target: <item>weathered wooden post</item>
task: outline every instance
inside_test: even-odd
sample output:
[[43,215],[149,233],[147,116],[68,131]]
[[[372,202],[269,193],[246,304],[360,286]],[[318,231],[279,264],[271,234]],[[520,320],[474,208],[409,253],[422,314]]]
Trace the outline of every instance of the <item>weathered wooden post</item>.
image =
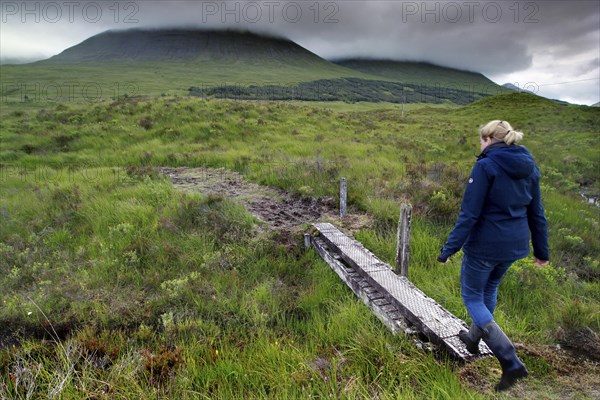
[[402,101],[402,115],[401,119],[404,120],[404,105],[406,100],[406,96],[404,95],[403,94]]
[[412,217],[412,206],[409,204],[402,204],[401,207],[398,227],[397,240],[396,265],[396,273],[406,277],[408,277],[408,268],[410,253],[410,237]]
[[304,245],[306,249],[310,248],[311,246],[311,234],[309,233],[305,233],[304,236]]
[[340,189],[340,216],[341,218],[345,218],[347,213],[346,207],[347,197],[347,182],[346,178],[342,178],[341,180]]

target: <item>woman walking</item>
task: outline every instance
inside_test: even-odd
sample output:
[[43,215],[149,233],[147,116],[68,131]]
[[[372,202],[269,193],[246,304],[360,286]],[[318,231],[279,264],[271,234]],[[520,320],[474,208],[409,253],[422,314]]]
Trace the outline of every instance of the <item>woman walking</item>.
[[461,292],[464,303],[472,319],[469,331],[461,331],[459,336],[471,353],[477,353],[479,342],[482,338],[500,362],[503,376],[494,389],[498,391],[509,389],[517,380],[527,376],[528,371],[516,354],[514,346],[493,318],[499,285],[506,271],[517,260],[528,256],[530,251],[529,242],[531,238],[536,265],[541,266],[549,263],[548,229],[540,194],[540,174],[532,156],[526,148],[515,144],[523,138],[523,133],[515,131],[508,122],[496,120],[488,123],[480,131],[481,152],[469,178],[457,222],[437,260],[444,263],[462,248],[464,254],[461,267]]

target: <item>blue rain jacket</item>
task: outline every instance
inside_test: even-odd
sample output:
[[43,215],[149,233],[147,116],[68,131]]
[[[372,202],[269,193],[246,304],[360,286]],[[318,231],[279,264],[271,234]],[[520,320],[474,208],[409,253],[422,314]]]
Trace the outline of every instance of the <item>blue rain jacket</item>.
[[467,183],[458,220],[446,243],[441,250],[440,259],[446,259],[463,248],[464,253],[472,257],[494,261],[512,261],[529,256],[530,250],[529,243],[531,238],[535,258],[549,261],[548,230],[540,193],[540,173],[530,152],[524,146],[495,143],[488,146],[478,158]]

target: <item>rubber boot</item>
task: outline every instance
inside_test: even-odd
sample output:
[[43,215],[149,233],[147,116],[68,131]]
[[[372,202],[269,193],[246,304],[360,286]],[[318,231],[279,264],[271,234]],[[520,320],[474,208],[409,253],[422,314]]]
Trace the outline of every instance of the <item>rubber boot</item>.
[[519,379],[527,377],[528,372],[525,366],[517,356],[514,346],[494,320],[482,327],[484,341],[488,346],[499,361],[502,368],[502,376],[500,381],[495,387],[496,392],[506,390],[513,386]]
[[479,343],[481,339],[483,334],[482,330],[477,327],[474,323],[472,323],[468,332],[464,330],[461,330],[458,335],[460,340],[465,344],[468,351],[473,354],[479,354]]

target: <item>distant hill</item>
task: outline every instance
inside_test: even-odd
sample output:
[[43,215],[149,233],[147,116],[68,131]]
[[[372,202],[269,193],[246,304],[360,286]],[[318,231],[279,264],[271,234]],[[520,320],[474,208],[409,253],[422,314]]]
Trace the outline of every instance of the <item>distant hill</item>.
[[535,95],[535,93],[531,91],[524,89],[520,88],[517,86],[511,83],[506,83],[503,85],[502,86],[510,90],[521,93],[525,93]]
[[593,104],[592,107],[600,107],[600,102]]
[[523,129],[526,134],[531,128],[539,132],[549,132],[555,129],[565,132],[570,132],[584,130],[597,131],[598,121],[600,114],[597,109],[586,106],[562,103],[540,96],[524,93],[513,92],[508,94],[483,98],[455,111],[456,115],[469,115],[484,122],[495,119],[507,119],[517,129]]
[[94,36],[43,62],[67,64],[119,62],[199,61],[218,60],[230,62],[254,60],[261,61],[266,59],[283,63],[297,62],[329,65],[330,63],[304,48],[289,40],[253,34],[249,32],[188,29],[134,29],[130,30],[111,30]]
[[480,73],[456,69],[427,63],[384,60],[372,59],[342,59],[333,61],[338,65],[403,83],[419,85],[451,87],[461,90],[474,92],[480,94],[495,94],[508,93],[508,91],[495,83]]
[[[504,83],[503,87],[508,89],[514,92],[523,93],[539,97],[546,99],[548,98],[537,94],[531,91],[524,89],[518,87],[510,83]],[[561,100],[557,99],[549,99],[550,100],[558,104],[565,106],[572,105],[572,104],[566,101]]]
[[[333,64],[291,41],[285,39],[263,36],[247,32],[225,31],[213,31],[194,29],[135,29],[131,30],[113,30],[98,34],[46,60],[20,65],[3,65],[0,81],[9,83],[1,87],[2,93],[8,100],[21,101],[26,98],[30,101],[49,99],[62,101],[67,96],[76,101],[90,93],[100,98],[127,96],[187,95],[190,87],[206,88],[219,86],[274,85],[286,86],[323,79],[338,79],[347,77],[370,79],[369,75]],[[35,82],[41,90],[22,90],[31,82]],[[94,87],[91,91],[84,92],[86,87]]]
[[[91,93],[98,98],[129,96],[181,95],[188,94],[199,96],[263,100],[286,100],[368,102],[415,102],[467,104],[480,98],[508,91],[478,73],[447,68],[430,64],[371,60],[343,60],[331,63],[290,40],[254,34],[249,32],[190,29],[133,29],[129,30],[111,30],[94,36],[48,59],[29,64],[2,66],[1,81],[11,83],[2,87],[2,95],[7,99],[28,101],[48,99],[62,101],[67,98],[76,100]],[[21,87],[29,82],[36,82],[40,90],[36,93],[24,95]]]
[[467,107],[457,110],[457,113],[468,112],[475,110],[489,110],[492,114],[501,109],[510,111],[511,113],[515,114],[517,110],[522,110],[526,114],[533,109],[543,111],[550,113],[557,112],[566,108],[552,100],[532,94],[523,92],[519,93],[512,92],[504,95],[485,98],[472,103]]

